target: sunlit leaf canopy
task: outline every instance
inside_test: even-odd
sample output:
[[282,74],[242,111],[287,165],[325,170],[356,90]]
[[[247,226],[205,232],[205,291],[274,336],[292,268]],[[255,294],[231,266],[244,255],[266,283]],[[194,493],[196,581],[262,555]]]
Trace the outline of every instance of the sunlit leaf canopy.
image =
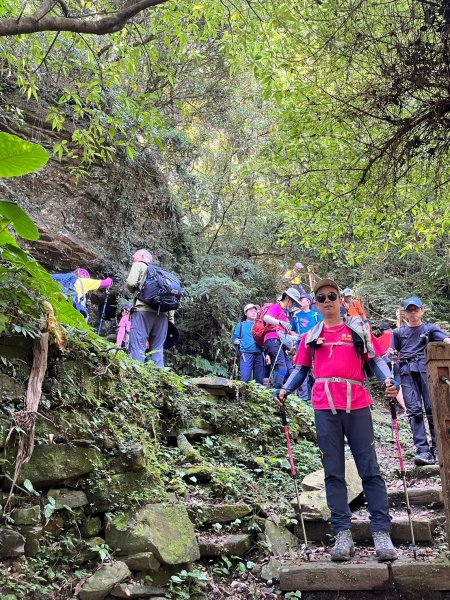
[[[62,136],[53,149],[56,156],[69,159],[79,174],[101,159],[107,161],[122,153],[133,161],[145,148],[157,145],[164,153],[184,139],[195,150],[194,169],[197,178],[194,193],[175,177],[172,182],[190,217],[206,228],[218,205],[231,218],[237,205],[251,200],[256,220],[276,233],[282,244],[313,248],[329,255],[360,263],[367,255],[392,249],[404,253],[448,244],[450,217],[448,190],[449,69],[447,15],[440,5],[404,0],[395,3],[355,0],[291,1],[215,0],[168,2],[142,10],[115,33],[100,36],[57,31],[1,38],[3,97],[8,84],[19,86],[25,97],[46,103],[48,124]],[[123,5],[95,2],[64,4],[69,13],[98,19]],[[2,17],[12,17],[24,7],[23,3],[2,4]],[[12,106],[3,110],[6,119],[20,119],[20,113]],[[52,15],[64,14],[60,3],[51,4]],[[25,11],[38,11],[38,3],[27,3]],[[230,225],[225,223],[218,235],[225,234]]]

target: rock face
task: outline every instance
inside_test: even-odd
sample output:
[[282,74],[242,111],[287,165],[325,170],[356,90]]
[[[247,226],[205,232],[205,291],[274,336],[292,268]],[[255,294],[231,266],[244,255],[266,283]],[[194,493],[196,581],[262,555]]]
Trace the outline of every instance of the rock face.
[[113,563],[103,564],[82,586],[79,593],[80,600],[103,600],[111,591],[115,586],[131,575],[130,571],[125,563],[119,561]]
[[[31,481],[34,487],[39,488],[54,485],[65,481],[72,478],[76,478],[91,472],[94,468],[103,466],[103,460],[99,451],[94,448],[86,448],[68,445],[69,444],[52,444],[36,446],[29,462],[24,465],[21,471],[18,482],[21,484],[27,479]],[[10,465],[10,472],[14,470]]]
[[159,561],[169,565],[175,565],[197,560],[200,556],[193,526],[184,505],[154,504],[148,504],[134,515],[130,514],[118,517],[108,524],[106,531],[106,543],[120,555],[128,555],[136,553],[149,551],[153,552]]

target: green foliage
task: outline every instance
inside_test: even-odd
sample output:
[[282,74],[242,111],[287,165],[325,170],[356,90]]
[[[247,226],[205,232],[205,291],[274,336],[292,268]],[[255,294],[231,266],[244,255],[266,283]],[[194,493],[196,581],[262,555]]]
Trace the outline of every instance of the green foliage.
[[[28,240],[38,240],[39,234],[37,227],[22,208],[12,202],[0,200],[0,333],[19,333],[33,337],[38,335],[44,299],[49,300],[54,307],[58,318],[64,323],[82,328],[87,327],[81,316],[62,295],[59,286],[41,266],[19,247],[15,237],[8,229],[14,230],[17,235]],[[0,133],[0,177],[11,177],[32,172],[45,165],[48,159],[48,153],[41,147],[11,135]]]
[[[29,142],[10,134],[0,132],[0,177],[5,178],[21,176],[30,173],[34,172],[43,167],[47,162],[49,158],[48,154],[42,146]],[[18,232],[22,237],[26,237],[22,233]],[[35,238],[26,238],[29,239],[37,239]]]

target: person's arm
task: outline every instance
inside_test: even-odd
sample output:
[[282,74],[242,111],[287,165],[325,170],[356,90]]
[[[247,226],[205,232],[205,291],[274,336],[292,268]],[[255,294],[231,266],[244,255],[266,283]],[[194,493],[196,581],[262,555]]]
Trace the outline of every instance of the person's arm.
[[132,266],[126,281],[126,286],[128,290],[132,293],[134,293],[138,290],[141,285],[142,275],[142,266],[144,263],[135,262]]
[[310,367],[302,365],[297,365],[289,377],[287,381],[283,386],[278,396],[280,400],[284,400],[288,394],[295,392],[302,385],[306,378],[310,370]]
[[433,324],[429,333],[431,334],[432,341],[441,342],[448,344],[450,344],[450,335],[439,327],[439,326]]
[[233,335],[233,344],[237,345],[240,343],[239,332],[240,334],[241,325],[242,324],[238,323],[235,328]]
[[270,315],[266,314],[263,319],[264,323],[276,326],[280,326],[284,328],[287,332],[291,331],[292,327],[290,322],[288,321],[283,321],[274,317]]

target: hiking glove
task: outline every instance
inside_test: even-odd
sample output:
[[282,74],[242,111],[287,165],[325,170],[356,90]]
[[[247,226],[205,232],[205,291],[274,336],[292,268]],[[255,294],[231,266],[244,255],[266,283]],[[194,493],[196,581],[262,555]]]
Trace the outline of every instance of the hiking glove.
[[111,286],[113,282],[112,278],[110,277],[107,278],[102,280],[100,284],[100,288],[106,288]]

